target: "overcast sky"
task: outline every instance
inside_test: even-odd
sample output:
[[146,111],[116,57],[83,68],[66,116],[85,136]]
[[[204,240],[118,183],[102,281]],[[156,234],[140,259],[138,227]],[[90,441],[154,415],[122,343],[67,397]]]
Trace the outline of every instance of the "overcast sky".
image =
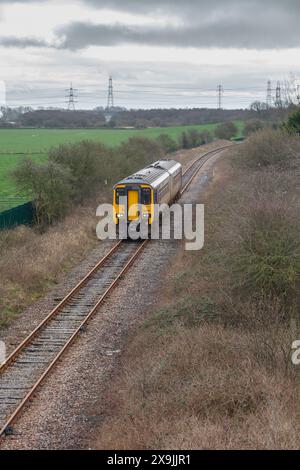
[[0,0],[0,102],[5,83],[8,105],[55,106],[65,106],[65,89],[69,87],[71,80],[78,91],[78,108],[89,108],[105,105],[109,74],[114,78],[115,104],[128,107],[216,107],[216,86],[221,83],[225,89],[223,101],[224,107],[246,107],[255,99],[265,100],[267,79],[271,80],[274,89],[278,80],[285,81],[291,72],[299,76],[300,68],[300,0],[64,0],[18,0]]

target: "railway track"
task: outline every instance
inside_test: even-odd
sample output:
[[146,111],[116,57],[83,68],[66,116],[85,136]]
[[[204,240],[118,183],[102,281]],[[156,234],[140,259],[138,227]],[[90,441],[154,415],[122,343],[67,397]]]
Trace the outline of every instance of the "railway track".
[[[76,338],[83,331],[86,324],[95,313],[106,298],[138,257],[148,242],[147,240],[137,242],[127,241],[119,241],[113,247],[36,328],[11,354],[0,368],[0,436],[13,434],[12,425],[19,414],[33,397],[38,388]],[[195,160],[185,171],[183,175],[183,186],[181,194],[185,192],[202,166],[212,157],[230,146],[225,146],[206,153]]]
[[181,195],[186,191],[198,173],[199,171],[204,165],[207,161],[222,151],[232,147],[236,145],[237,144],[229,144],[227,145],[208,152],[204,154],[199,158],[196,158],[196,160],[190,164],[183,174],[183,186],[181,191],[180,194]]

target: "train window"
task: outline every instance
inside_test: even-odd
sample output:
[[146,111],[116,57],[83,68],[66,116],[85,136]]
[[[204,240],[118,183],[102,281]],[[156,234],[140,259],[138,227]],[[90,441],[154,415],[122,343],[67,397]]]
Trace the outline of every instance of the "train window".
[[116,191],[116,204],[119,204],[120,197],[124,197],[126,195],[125,190],[125,188],[117,188]]
[[151,204],[151,190],[147,188],[143,188],[141,194],[141,202],[143,205],[147,205]]

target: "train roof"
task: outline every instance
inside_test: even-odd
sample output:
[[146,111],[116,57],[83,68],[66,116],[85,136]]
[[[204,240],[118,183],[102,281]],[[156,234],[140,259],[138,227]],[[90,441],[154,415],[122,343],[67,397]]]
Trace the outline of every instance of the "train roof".
[[141,184],[148,184],[154,186],[161,182],[170,174],[181,168],[181,164],[176,161],[167,159],[157,161],[143,169],[118,182],[115,186],[122,184],[132,184],[136,183]]

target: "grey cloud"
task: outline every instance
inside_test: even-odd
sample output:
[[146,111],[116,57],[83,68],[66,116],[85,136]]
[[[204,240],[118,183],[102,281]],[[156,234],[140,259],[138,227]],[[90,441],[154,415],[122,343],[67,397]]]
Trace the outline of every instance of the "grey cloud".
[[9,37],[0,37],[0,46],[9,47],[25,48],[30,47],[35,47],[39,48],[44,47],[49,47],[49,44],[45,41],[39,39],[33,38],[20,38],[12,36],[7,36]]
[[229,15],[236,15],[246,19],[250,16],[254,18],[263,17],[266,25],[273,22],[273,18],[283,15],[283,22],[286,17],[287,11],[291,20],[296,16],[300,17],[300,4],[299,0],[81,0],[81,2],[98,9],[107,9],[135,14],[140,14],[147,13],[151,14],[160,13],[178,17],[183,21],[190,24],[198,24],[201,20],[206,21],[212,17],[219,16],[226,17]]
[[[261,12],[263,13],[266,7],[271,7],[275,9],[279,8],[285,10],[300,11],[300,5],[298,0],[264,0],[263,2],[260,0],[226,0],[226,2],[223,0],[173,0],[77,0],[83,4],[90,5],[98,9],[109,9],[135,13],[140,12],[160,10],[170,11],[174,10],[178,12],[191,12],[197,10],[199,14],[208,10],[220,9],[221,8],[225,10],[234,6],[238,9],[242,9],[246,7],[254,8],[258,13]],[[0,4],[23,3],[50,3],[50,0],[0,0]]]
[[[169,23],[166,27],[134,26],[129,26],[122,24],[105,25],[80,22],[75,22],[59,27],[56,32],[57,38],[54,44],[47,46],[73,50],[83,49],[92,46],[112,46],[122,44],[135,44],[177,47],[209,47],[270,49],[296,47],[300,47],[300,0],[225,0],[169,0],[79,0],[81,4],[92,6],[99,9],[107,8],[113,10],[134,13],[154,13],[161,10],[161,16],[166,19],[170,16],[177,16],[181,21],[181,27],[176,27]],[[25,47],[44,47],[48,45],[43,41],[29,38],[19,39],[11,38],[0,39],[1,45]],[[18,0],[27,4],[33,0]],[[0,0],[0,4],[8,3],[7,0]]]
[[64,39],[61,46],[71,49],[78,49],[87,47],[91,45],[115,45],[129,43],[182,47],[208,47],[267,48],[274,49],[279,48],[296,47],[300,46],[300,4],[299,0],[227,0],[167,0],[100,0],[85,0],[86,4],[93,5],[98,8],[106,8],[135,13],[154,13],[161,9],[163,19],[173,15],[181,19],[181,27],[174,27],[170,24],[164,28],[128,26],[117,24],[107,26],[78,22],[68,25],[60,29],[59,33]]
[[[291,14],[300,13],[300,5],[299,0],[262,0],[234,0],[145,0],[78,0],[79,3],[86,4],[98,9],[107,9],[133,13],[163,11],[189,15],[190,19],[193,20],[193,14],[197,13],[200,15],[215,11],[220,9],[224,11],[235,9],[239,11],[243,9],[251,9],[258,14],[264,14],[266,8],[270,8],[275,12],[277,8],[283,11],[291,11]],[[23,3],[34,3],[38,1],[40,3],[50,3],[50,0],[0,0],[0,4]],[[268,21],[273,21],[271,16]]]
[[220,18],[198,24],[186,25],[179,27],[170,26],[162,28],[145,26],[141,27],[116,24],[111,26],[80,22],[74,22],[58,30],[62,48],[74,50],[85,48],[89,46],[111,46],[130,43],[137,44],[159,46],[192,47],[224,47],[255,48],[259,49],[266,48],[283,48],[300,46],[300,37],[297,17],[287,24],[283,22],[281,16],[275,17],[271,25],[266,23],[263,17],[251,18],[244,18],[236,16],[224,18]]

